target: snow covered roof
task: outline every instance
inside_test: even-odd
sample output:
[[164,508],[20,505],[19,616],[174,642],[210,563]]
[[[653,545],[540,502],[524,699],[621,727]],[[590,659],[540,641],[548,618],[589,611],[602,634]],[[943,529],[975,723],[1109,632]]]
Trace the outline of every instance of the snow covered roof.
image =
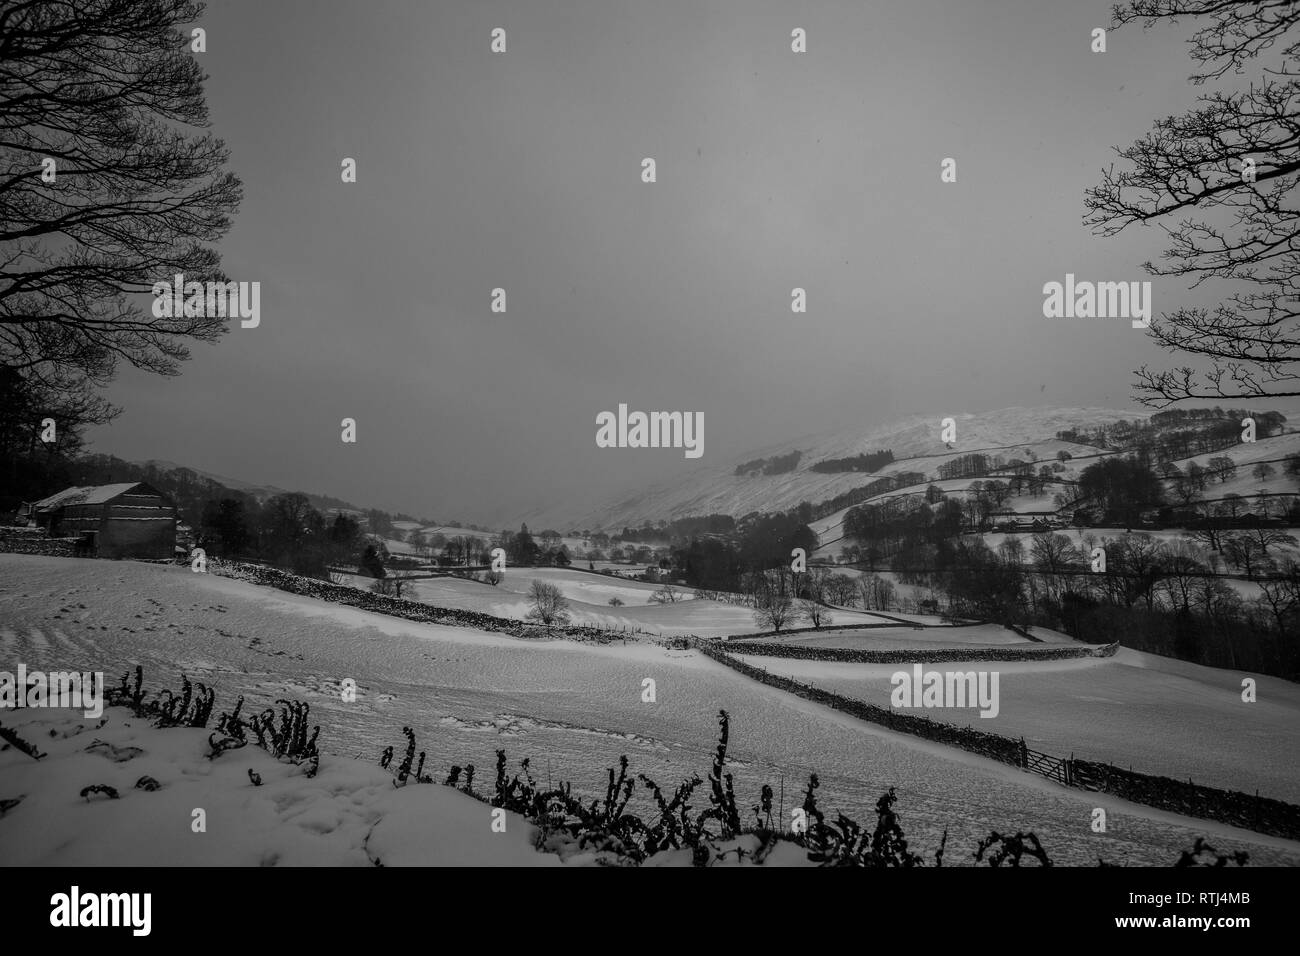
[[31,504],[32,511],[46,511],[66,503],[89,489],[75,486]]
[[106,503],[138,486],[140,482],[131,482],[96,486],[72,487],[35,503],[32,511],[47,511],[60,507],[71,505]]

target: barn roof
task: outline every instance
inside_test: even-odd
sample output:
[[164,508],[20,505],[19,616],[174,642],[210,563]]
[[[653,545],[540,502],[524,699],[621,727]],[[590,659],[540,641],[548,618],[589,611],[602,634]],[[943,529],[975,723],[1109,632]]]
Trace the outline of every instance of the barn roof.
[[103,504],[127,492],[141,484],[139,481],[98,486],[72,487],[35,503],[32,507],[33,512],[46,511],[65,506],[87,504]]

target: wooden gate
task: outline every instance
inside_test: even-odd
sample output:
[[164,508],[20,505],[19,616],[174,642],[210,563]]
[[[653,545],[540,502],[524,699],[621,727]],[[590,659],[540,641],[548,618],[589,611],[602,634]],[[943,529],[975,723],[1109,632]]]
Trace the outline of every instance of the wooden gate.
[[1066,786],[1070,785],[1070,769],[1068,760],[1056,757],[1026,748],[1022,746],[1022,768],[1056,781]]

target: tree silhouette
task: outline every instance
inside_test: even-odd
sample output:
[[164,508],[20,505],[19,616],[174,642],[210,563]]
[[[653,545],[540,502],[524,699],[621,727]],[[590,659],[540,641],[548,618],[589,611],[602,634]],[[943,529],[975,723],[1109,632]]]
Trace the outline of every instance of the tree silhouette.
[[1114,11],[1115,25],[1189,20],[1199,25],[1191,40],[1191,55],[1201,68],[1189,79],[1198,86],[1245,69],[1247,62],[1270,50],[1282,56],[1245,89],[1221,89],[1198,96],[1197,106],[1180,116],[1159,119],[1141,140],[1117,152],[1124,166],[1104,169],[1101,183],[1086,192],[1086,221],[1098,235],[1113,236],[1132,225],[1158,224],[1169,238],[1158,263],[1143,263],[1150,275],[1191,278],[1193,289],[1208,279],[1228,280],[1236,292],[1212,307],[1185,307],[1153,317],[1149,333],[1167,351],[1193,356],[1201,366],[1138,370],[1137,397],[1145,404],[1160,407],[1185,399],[1300,396],[1300,333],[1296,297],[1300,289],[1300,211],[1291,195],[1300,172],[1300,86],[1290,61],[1300,49],[1300,10],[1289,0],[1223,3],[1219,0],[1132,0]]
[[[157,317],[139,295],[183,272],[187,281],[225,281],[213,243],[226,232],[241,195],[240,182],[224,169],[229,154],[222,141],[202,132],[210,123],[201,85],[205,77],[189,48],[190,34],[180,29],[199,18],[204,5],[186,0],[87,0],[75,2],[0,2],[0,295],[0,365],[16,371],[32,388],[74,392],[109,382],[120,361],[163,375],[175,374],[192,341],[214,341],[226,330],[227,318],[201,316]],[[85,412],[101,418],[112,411],[102,401]]]

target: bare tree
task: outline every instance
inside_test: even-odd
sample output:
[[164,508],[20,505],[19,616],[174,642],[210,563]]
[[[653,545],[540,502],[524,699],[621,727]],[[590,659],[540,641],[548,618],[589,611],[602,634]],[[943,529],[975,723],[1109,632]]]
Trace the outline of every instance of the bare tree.
[[1149,610],[1153,605],[1156,585],[1164,574],[1163,550],[1159,541],[1149,534],[1133,534],[1106,541],[1107,561],[1107,573],[1101,577],[1102,584],[1116,602],[1130,608],[1139,600],[1143,600]]
[[1065,572],[1077,567],[1081,560],[1081,555],[1066,535],[1052,532],[1034,534],[1030,547],[1030,555],[1034,569],[1043,579],[1049,596],[1058,596],[1061,590],[1060,576]]
[[1018,536],[1012,535],[1005,538],[998,547],[998,555],[1007,565],[1018,567],[1023,563],[1025,555],[1025,548],[1024,543]]
[[534,580],[529,591],[530,609],[527,615],[529,620],[535,620],[547,625],[566,624],[570,621],[569,602],[557,586],[540,580]]
[[1247,62],[1270,50],[1281,56],[1245,89],[1216,90],[1198,96],[1197,106],[1183,115],[1158,119],[1147,136],[1118,152],[1124,167],[1105,169],[1101,183],[1087,192],[1085,221],[1100,235],[1112,237],[1131,225],[1160,224],[1170,239],[1158,263],[1143,264],[1149,275],[1188,278],[1194,288],[1207,278],[1230,281],[1238,291],[1213,308],[1185,307],[1153,318],[1149,334],[1166,350],[1194,357],[1204,368],[1139,369],[1138,399],[1154,407],[1194,398],[1274,397],[1300,394],[1300,331],[1297,327],[1297,295],[1300,291],[1300,213],[1290,195],[1300,173],[1300,87],[1290,64],[1300,52],[1300,10],[1289,0],[1132,0],[1114,10],[1116,26],[1140,21],[1148,26],[1162,21],[1195,23],[1190,52],[1200,69],[1190,79],[1198,85],[1244,69]]
[[1213,513],[1206,515],[1201,526],[1192,532],[1190,536],[1195,542],[1205,545],[1215,552],[1221,552],[1223,544],[1224,530],[1227,520],[1227,508],[1221,504],[1213,509]]
[[816,629],[820,629],[823,623],[829,620],[829,609],[824,605],[816,601],[804,599],[800,603],[799,613],[805,619]]
[[1267,559],[1271,547],[1296,547],[1297,539],[1292,535],[1280,529],[1258,526],[1244,533],[1253,541],[1262,557]]
[[857,582],[848,575],[840,573],[830,574],[827,579],[825,588],[827,600],[833,604],[850,607],[855,606],[858,600],[858,591]]
[[182,0],[90,0],[74,3],[32,1],[0,7],[0,236],[0,365],[18,370],[24,378],[61,390],[103,385],[112,378],[119,361],[162,375],[175,374],[192,341],[213,341],[226,331],[228,316],[156,315],[135,298],[179,273],[188,281],[225,282],[213,244],[227,231],[241,195],[240,181],[224,170],[229,153],[222,141],[202,132],[209,124],[200,68],[190,51],[187,26],[201,15],[203,4]]
[[400,599],[406,597],[413,583],[409,577],[393,575],[389,575],[375,580],[370,586],[370,590],[375,593]]
[[1259,579],[1261,595],[1259,601],[1273,617],[1279,634],[1296,634],[1296,626],[1288,622],[1300,612],[1300,564],[1289,558],[1284,564],[1279,574]]
[[1171,606],[1184,612],[1190,611],[1194,591],[1208,569],[1202,553],[1194,544],[1180,539],[1164,547],[1161,562],[1164,576],[1161,582],[1162,590],[1167,594]]
[[778,632],[795,618],[794,594],[795,576],[786,567],[755,573],[749,583],[749,591],[754,603],[754,618],[759,625]]
[[1237,467],[1233,459],[1228,456],[1217,456],[1209,459],[1208,464],[1209,471],[1218,479],[1220,483],[1225,483],[1235,477],[1237,471]]
[[665,582],[659,589],[652,593],[649,600],[650,603],[667,604],[677,603],[681,598],[682,594],[669,583]]
[[788,593],[772,593],[763,597],[755,607],[753,614],[758,625],[779,633],[793,618],[795,611],[793,599]]
[[1260,566],[1266,559],[1266,554],[1250,534],[1237,533],[1224,537],[1223,554],[1228,562],[1245,573],[1248,578],[1253,578]]
[[892,581],[875,574],[865,575],[859,579],[859,585],[862,596],[864,609],[888,611],[895,602],[895,587]]

